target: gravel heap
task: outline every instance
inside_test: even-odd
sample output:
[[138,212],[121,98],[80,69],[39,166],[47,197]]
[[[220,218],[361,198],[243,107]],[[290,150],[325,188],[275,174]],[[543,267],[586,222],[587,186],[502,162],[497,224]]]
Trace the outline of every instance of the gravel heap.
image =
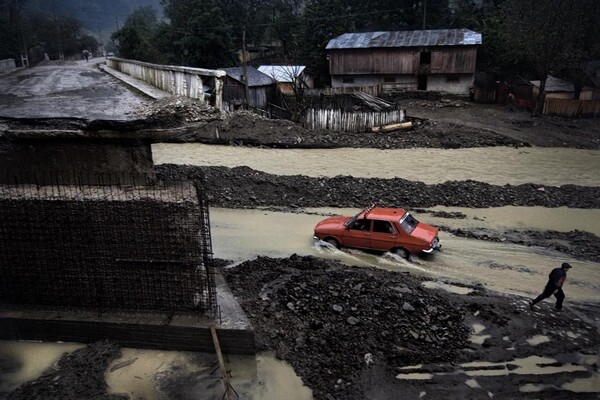
[[146,117],[171,119],[175,116],[182,121],[189,122],[205,122],[222,119],[223,115],[220,111],[212,107],[201,101],[183,96],[173,96],[147,103],[139,107],[138,111],[140,115]]
[[173,180],[200,179],[204,175],[211,205],[220,207],[237,208],[264,206],[299,207],[353,207],[362,208],[369,204],[376,203],[381,206],[409,208],[418,207],[432,207],[437,205],[479,208],[486,207],[519,206],[568,207],[575,208],[600,208],[600,187],[592,187],[569,185],[558,187],[529,184],[498,186],[475,181],[452,181],[430,185],[398,178],[387,179],[373,178],[357,178],[349,176],[339,176],[331,178],[316,178],[298,175],[290,176],[273,175],[244,167],[229,168],[225,167],[201,167],[166,164],[156,167],[162,179]]
[[358,383],[363,371],[374,366],[392,369],[403,366],[432,362],[452,362],[460,349],[468,345],[469,330],[463,323],[464,312],[439,294],[422,288],[421,281],[406,273],[390,272],[374,268],[348,267],[333,261],[294,255],[286,259],[258,258],[224,270],[224,276],[254,326],[259,347],[277,349],[277,356],[289,362],[313,391],[315,398],[364,398]]

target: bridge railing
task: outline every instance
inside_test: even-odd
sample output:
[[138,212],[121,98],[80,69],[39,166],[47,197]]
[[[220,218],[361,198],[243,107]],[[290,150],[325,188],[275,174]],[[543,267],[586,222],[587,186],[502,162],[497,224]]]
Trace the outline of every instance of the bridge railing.
[[226,74],[224,71],[179,66],[163,65],[155,64],[132,60],[111,57],[106,60],[109,67],[143,81],[151,85],[175,95],[179,95],[201,100],[219,109],[222,109],[223,89],[223,81]]

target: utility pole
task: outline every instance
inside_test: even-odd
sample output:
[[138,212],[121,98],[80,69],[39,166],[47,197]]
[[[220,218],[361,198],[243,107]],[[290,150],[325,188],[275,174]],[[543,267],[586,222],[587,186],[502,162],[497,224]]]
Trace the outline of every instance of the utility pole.
[[426,28],[426,20],[427,4],[427,0],[423,0],[423,24],[422,29],[425,30]]
[[242,61],[243,77],[245,94],[246,108],[250,107],[249,106],[249,88],[247,71],[246,60],[246,32],[244,28],[242,37],[243,41],[242,46]]
[[54,19],[57,31],[58,46],[59,56],[59,60],[64,60],[64,56],[61,33],[60,26],[57,16],[56,11],[56,7],[55,2],[56,1],[52,0],[52,4]]
[[117,31],[121,30],[120,29],[119,27],[118,16],[115,15],[115,19]]

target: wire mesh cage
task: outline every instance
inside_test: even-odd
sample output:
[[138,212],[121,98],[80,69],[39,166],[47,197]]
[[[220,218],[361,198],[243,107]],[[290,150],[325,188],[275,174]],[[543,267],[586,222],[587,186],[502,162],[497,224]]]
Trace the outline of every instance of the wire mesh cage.
[[140,182],[130,177],[97,177],[85,181],[99,184],[58,184],[65,181],[58,176],[13,176],[9,183],[0,186],[0,305],[80,309],[102,312],[115,310],[139,310],[163,312],[190,312],[214,316],[217,309],[208,206],[203,186],[189,182]]

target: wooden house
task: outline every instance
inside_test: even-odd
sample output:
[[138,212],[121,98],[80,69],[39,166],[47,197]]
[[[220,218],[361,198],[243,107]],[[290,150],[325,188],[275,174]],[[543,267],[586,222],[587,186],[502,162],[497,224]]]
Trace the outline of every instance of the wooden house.
[[[252,67],[248,66],[246,70],[248,81],[249,93],[248,104],[252,107],[266,109],[268,102],[272,99],[275,94],[275,82],[272,78]],[[232,110],[246,103],[245,88],[245,81],[242,67],[234,67],[230,68],[222,68],[226,73],[223,89],[223,101],[228,106],[223,108]]]
[[383,92],[410,90],[442,91],[453,94],[468,95],[473,84],[476,65],[477,48],[482,42],[482,34],[466,29],[446,29],[438,30],[350,33],[343,34],[329,41],[327,48],[332,87],[369,86],[381,85]]
[[301,65],[262,65],[257,69],[260,71],[274,79],[277,83],[277,87],[282,94],[288,95],[293,94],[293,89],[294,83],[301,85],[305,88],[314,88],[314,80],[305,70],[306,67]]

